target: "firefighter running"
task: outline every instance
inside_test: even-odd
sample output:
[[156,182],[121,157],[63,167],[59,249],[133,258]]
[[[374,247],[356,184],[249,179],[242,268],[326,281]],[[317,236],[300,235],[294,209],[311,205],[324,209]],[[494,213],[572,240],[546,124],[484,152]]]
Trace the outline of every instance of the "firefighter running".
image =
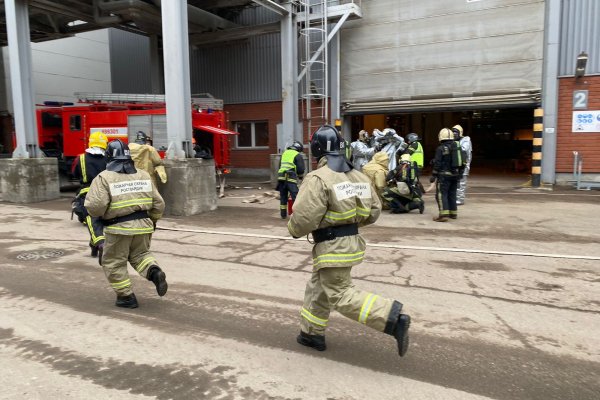
[[131,157],[133,160],[137,169],[141,169],[149,173],[153,184],[156,187],[157,183],[156,175],[158,175],[162,183],[167,183],[167,177],[163,162],[157,150],[152,146],[150,138],[142,131],[137,131],[135,143],[130,143],[129,146]]
[[290,234],[296,238],[312,233],[315,244],[312,251],[313,261],[312,275],[306,287],[304,304],[301,310],[301,331],[297,338],[298,343],[322,351],[326,349],[325,332],[332,309],[353,320],[395,337],[401,357],[408,351],[410,316],[401,313],[402,303],[354,288],[351,277],[352,266],[360,264],[363,260],[366,244],[358,231],[358,227],[374,223],[381,213],[381,204],[368,178],[354,169],[345,156],[345,143],[334,127],[326,125],[320,128],[312,135],[310,143],[312,154],[318,159],[318,168],[307,175],[300,189],[288,227]]
[[165,274],[158,265],[153,255],[149,250],[151,236],[157,221],[162,215],[165,205],[163,200],[157,189],[153,184],[148,173],[142,170],[137,171],[130,156],[128,147],[118,139],[109,143],[107,149],[107,162],[106,170],[98,175],[93,181],[85,201],[85,206],[93,217],[101,217],[105,226],[105,244],[102,265],[106,276],[111,286],[117,295],[116,306],[128,308],[138,308],[137,299],[131,288],[132,284],[127,271],[127,261],[141,275],[154,283],[159,296],[164,296],[168,288]]
[[298,187],[298,180],[303,177],[305,170],[304,160],[302,156],[303,146],[299,141],[294,141],[281,156],[280,167],[278,171],[278,182],[277,189],[280,194],[280,214],[282,219],[287,218],[287,209],[288,197],[291,197],[292,205],[295,200],[299,190]]
[[91,249],[91,257],[99,257],[99,264],[102,265],[102,256],[105,239],[103,232],[103,226],[99,218],[90,216],[84,205],[85,200],[91,184],[94,178],[106,169],[106,161],[105,152],[108,141],[107,136],[101,132],[97,131],[90,135],[86,151],[75,158],[72,168],[72,173],[80,181],[80,189],[72,203],[72,212],[76,214],[80,222],[86,225],[90,236],[89,245]]

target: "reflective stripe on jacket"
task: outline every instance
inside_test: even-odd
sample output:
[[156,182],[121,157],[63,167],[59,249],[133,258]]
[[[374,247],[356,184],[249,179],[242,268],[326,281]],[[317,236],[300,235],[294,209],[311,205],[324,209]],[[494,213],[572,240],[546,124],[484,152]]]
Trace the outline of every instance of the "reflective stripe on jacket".
[[293,149],[288,149],[283,152],[281,158],[280,167],[278,171],[278,180],[281,181],[289,181],[287,182],[297,183],[298,178],[296,170],[296,165],[294,161],[299,152]]
[[147,172],[142,169],[133,174],[126,174],[109,171],[105,171],[98,175],[93,181],[84,204],[90,215],[94,217],[100,217],[106,221],[118,217],[125,216],[137,211],[148,211],[150,218],[138,219],[119,223],[105,227],[105,233],[128,235],[145,234],[154,232],[153,222],[158,220],[162,215],[165,205],[163,200],[156,187],[152,182]]
[[[325,156],[320,161],[317,169],[306,176],[293,206],[293,212],[288,223],[288,230],[293,237],[302,237],[317,229],[322,228],[356,223],[361,227],[375,222],[381,213],[381,203],[372,184],[364,174],[354,169],[345,173],[335,172],[328,167]],[[348,267],[362,263],[366,246],[364,239],[359,235],[341,237],[315,244],[312,251],[314,269],[328,267]]]

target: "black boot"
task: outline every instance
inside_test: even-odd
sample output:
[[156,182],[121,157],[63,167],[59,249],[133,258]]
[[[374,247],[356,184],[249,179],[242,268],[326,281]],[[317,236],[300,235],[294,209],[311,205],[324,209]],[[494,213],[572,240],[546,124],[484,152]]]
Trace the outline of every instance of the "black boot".
[[98,245],[98,262],[100,266],[102,266],[103,252],[103,250],[104,244],[100,244],[102,245]]
[[401,314],[402,304],[394,300],[384,331],[384,333],[394,336],[397,342],[399,355],[402,357],[406,354],[409,346],[409,337],[408,332],[411,320],[409,315]]
[[98,256],[98,247],[91,245],[90,244],[91,250],[91,257],[95,257],[94,258]]
[[117,299],[115,305],[118,307],[128,308],[132,309],[138,307],[138,303],[136,297],[134,293],[131,294],[127,296],[118,296],[117,294]]
[[286,219],[287,217],[287,211],[285,210],[281,210],[280,215],[282,219]]
[[319,335],[311,335],[301,331],[300,335],[297,336],[297,342],[302,345],[313,348],[319,351],[323,351],[326,350],[325,336]]
[[153,265],[149,267],[147,279],[151,281],[155,284],[157,293],[160,296],[164,296],[168,289],[168,285],[166,281],[166,275],[157,265]]

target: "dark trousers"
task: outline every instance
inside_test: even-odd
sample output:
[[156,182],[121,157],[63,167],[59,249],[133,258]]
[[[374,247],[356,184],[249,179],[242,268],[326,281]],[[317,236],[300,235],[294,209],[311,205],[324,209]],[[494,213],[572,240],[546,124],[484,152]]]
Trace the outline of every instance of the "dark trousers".
[[447,176],[439,175],[437,179],[436,188],[436,199],[439,210],[439,216],[449,218],[456,218],[457,214],[457,206],[456,201],[458,182],[459,180],[457,176]]
[[88,214],[87,209],[83,206],[85,199],[85,195],[79,195],[73,202],[73,211],[77,216],[80,222],[86,225],[90,238],[90,247],[97,247],[103,245],[105,240],[103,233],[104,226],[100,218],[96,217],[92,217]]
[[280,194],[280,209],[281,217],[283,218],[287,217],[287,205],[288,197],[292,197],[292,204],[295,200],[299,190],[297,184],[286,181],[279,181],[277,188]]
[[423,201],[420,196],[417,188],[408,195],[401,195],[397,187],[389,187],[384,189],[383,196],[384,201],[387,202],[390,209],[392,213],[407,213],[415,209],[419,209]]

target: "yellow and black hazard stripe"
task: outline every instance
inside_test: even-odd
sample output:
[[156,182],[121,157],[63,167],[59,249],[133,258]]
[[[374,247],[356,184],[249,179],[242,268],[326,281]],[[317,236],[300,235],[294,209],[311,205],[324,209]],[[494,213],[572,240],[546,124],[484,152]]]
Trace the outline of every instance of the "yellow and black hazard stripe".
[[532,159],[532,187],[539,187],[541,183],[541,172],[543,133],[543,109],[539,108],[534,110],[533,140]]

